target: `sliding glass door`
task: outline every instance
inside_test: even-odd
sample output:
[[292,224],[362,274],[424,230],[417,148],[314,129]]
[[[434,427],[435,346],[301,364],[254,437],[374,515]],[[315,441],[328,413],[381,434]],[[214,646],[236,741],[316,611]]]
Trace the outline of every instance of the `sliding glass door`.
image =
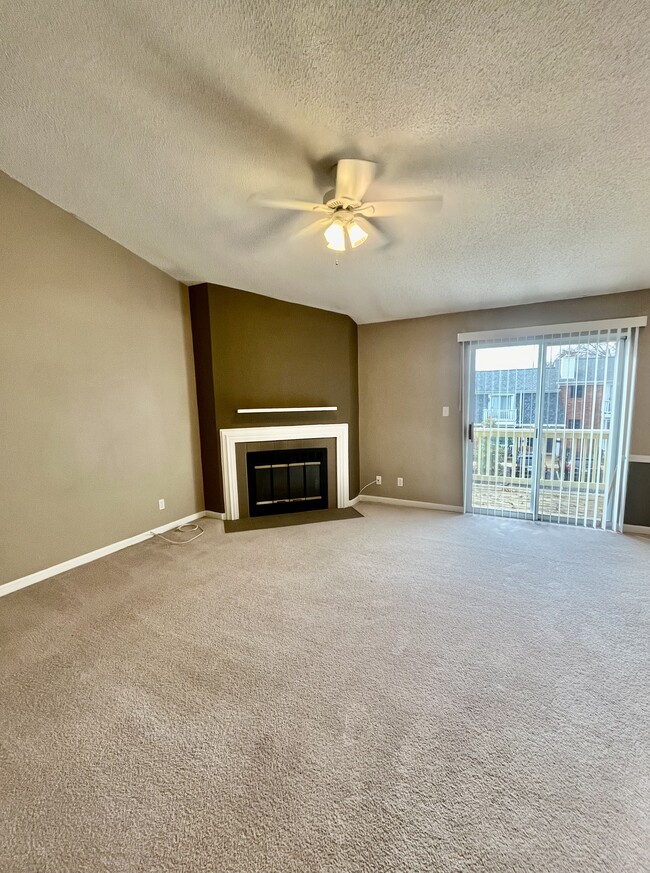
[[626,435],[629,441],[630,392],[633,376],[628,334],[610,330],[576,335],[513,339],[468,343],[465,352],[466,457],[466,509],[478,513],[598,527],[620,527],[624,489],[624,462]]

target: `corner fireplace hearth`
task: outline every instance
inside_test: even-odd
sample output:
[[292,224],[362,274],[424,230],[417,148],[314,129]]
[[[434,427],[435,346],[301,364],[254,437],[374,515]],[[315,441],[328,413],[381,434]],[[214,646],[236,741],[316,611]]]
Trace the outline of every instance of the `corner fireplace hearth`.
[[250,517],[328,508],[327,450],[323,448],[304,449],[296,448],[286,450],[254,451],[246,453],[246,461]]

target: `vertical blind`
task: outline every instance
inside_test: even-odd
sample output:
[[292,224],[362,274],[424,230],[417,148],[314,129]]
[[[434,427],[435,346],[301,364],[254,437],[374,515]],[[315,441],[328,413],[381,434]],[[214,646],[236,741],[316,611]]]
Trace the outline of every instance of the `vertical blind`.
[[[552,522],[622,530],[630,446],[639,329],[648,323],[644,317],[458,334],[462,367],[461,400],[463,412],[465,449],[464,456],[465,510],[483,514],[539,519]],[[483,360],[500,360],[516,359],[516,347],[528,347],[538,360],[526,369],[504,366],[490,370],[480,364]]]

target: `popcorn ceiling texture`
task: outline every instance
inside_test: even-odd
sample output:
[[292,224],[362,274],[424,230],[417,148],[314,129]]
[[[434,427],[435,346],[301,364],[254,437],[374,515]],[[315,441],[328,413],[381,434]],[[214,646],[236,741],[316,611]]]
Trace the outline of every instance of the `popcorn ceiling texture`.
[[[430,0],[311,3],[298,0],[105,0],[101,2],[35,0],[29,3],[3,3],[0,13],[0,168],[180,280],[213,282],[347,313],[362,322],[650,286],[649,224],[650,204],[650,32],[647,0],[492,0],[434,3]],[[253,193],[319,199],[328,187],[328,169],[341,155],[379,160],[382,172],[369,193],[376,197],[442,192],[444,210],[381,222],[392,243],[379,251],[366,246],[335,261],[318,236],[289,243],[288,236],[310,218],[267,211],[248,202]]]
[[205,535],[185,548],[151,540],[2,599],[0,617],[2,705],[0,709],[0,869],[13,873],[433,873],[639,873],[650,868],[648,565],[650,541],[596,531],[363,504],[363,519],[223,535],[223,523],[204,518]]

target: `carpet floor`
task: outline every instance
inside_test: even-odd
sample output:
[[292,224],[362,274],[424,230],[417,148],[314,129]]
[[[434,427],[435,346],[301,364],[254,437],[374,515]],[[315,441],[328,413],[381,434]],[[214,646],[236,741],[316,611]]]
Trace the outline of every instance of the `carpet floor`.
[[153,539],[1,599],[0,870],[15,873],[181,873],[482,873],[636,873],[650,868],[650,720],[649,695],[650,540],[587,530],[363,504],[363,519],[224,535],[222,522],[204,519],[205,535],[184,548]]

